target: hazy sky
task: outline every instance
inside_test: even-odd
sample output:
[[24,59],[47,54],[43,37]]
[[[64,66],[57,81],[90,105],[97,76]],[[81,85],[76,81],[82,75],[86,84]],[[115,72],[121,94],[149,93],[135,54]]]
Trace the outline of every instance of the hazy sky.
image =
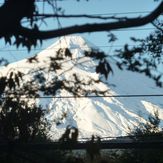
[[[65,8],[65,14],[104,14],[104,16],[110,16],[110,13],[117,13],[116,16],[119,16],[126,17],[124,16],[133,17],[149,14],[145,11],[151,11],[160,3],[158,2],[154,2],[154,0],[89,0],[88,2],[85,0],[80,0],[80,3],[75,0],[63,0],[62,2],[58,2],[57,6],[63,7],[64,10]],[[5,44],[2,38],[0,41],[0,57],[4,57],[8,59],[10,62],[14,62],[21,59],[31,56],[38,53],[38,52],[52,44],[57,39],[52,39],[43,41],[43,43],[42,47],[38,46],[35,50],[32,50],[29,54],[27,50],[21,47],[18,49],[14,46],[5,45]],[[126,30],[114,31],[113,33],[117,35],[118,39],[113,45],[114,46],[118,46],[128,42],[130,44],[131,44],[129,41],[129,37],[132,36],[142,37],[146,35],[151,31],[153,27],[152,25],[150,25],[146,26],[140,27],[141,30],[130,29]],[[81,35],[94,44],[98,46],[107,53],[113,51],[114,48],[110,49],[110,47],[101,47],[104,46],[109,46],[107,34],[106,32],[101,32],[97,33],[81,34]],[[62,27],[68,26],[68,25],[88,23],[95,22],[94,20],[92,21],[87,20],[89,19],[83,19],[79,18],[81,19],[71,19],[67,20],[63,19],[62,21],[60,18],[60,23]],[[48,22],[47,20],[48,26],[42,25],[41,28],[46,30],[47,29],[52,29],[57,27],[56,21],[52,20]],[[51,9],[47,6],[45,6],[45,12],[47,12],[48,13]],[[41,1],[39,4],[40,8],[43,8]],[[139,12],[134,14],[130,12]],[[143,13],[138,13],[140,12],[145,12]],[[3,1],[1,0],[0,0],[1,3]],[[122,13],[124,14],[119,14]]]

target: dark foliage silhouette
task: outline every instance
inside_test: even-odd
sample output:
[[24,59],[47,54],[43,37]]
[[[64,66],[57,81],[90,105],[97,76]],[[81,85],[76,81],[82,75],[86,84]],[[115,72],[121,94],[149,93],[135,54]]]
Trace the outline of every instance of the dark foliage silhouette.
[[[43,0],[43,3],[45,3],[52,6],[52,7],[56,12],[53,14],[40,13],[40,12],[37,6],[37,0],[5,0],[3,5],[0,8],[0,18],[3,23],[0,28],[0,37],[6,39],[4,40],[10,44],[14,44],[18,47],[21,45],[27,47],[29,51],[32,46],[36,46],[38,42],[46,39],[51,38],[62,36],[75,33],[93,32],[106,31],[111,31],[111,30],[124,28],[141,26],[154,21],[157,17],[161,15],[163,6],[163,2],[160,2],[160,5],[152,12],[148,16],[134,18],[132,19],[124,17],[120,18],[113,16],[109,17],[105,17],[86,15],[65,15],[63,11],[64,10],[64,6],[61,8],[54,4],[57,2],[53,0]],[[81,18],[81,17],[93,19],[100,19],[106,21],[101,23],[95,23],[91,24],[86,23],[82,25],[75,25],[68,27],[59,29],[55,28],[53,30],[45,31],[41,30],[38,24],[40,19],[44,22],[46,18],[47,19],[52,17],[56,18],[56,22],[60,18],[68,18],[66,19],[75,18]],[[29,26],[24,26],[21,21],[25,19],[30,23]],[[15,42],[12,41],[11,37],[15,37]]]
[[157,23],[157,29],[144,39],[137,39],[133,37],[131,39],[136,45],[131,48],[126,44],[124,47],[124,49],[116,50],[116,57],[120,59],[117,63],[118,67],[121,69],[125,68],[131,71],[140,72],[138,73],[143,73],[147,76],[155,80],[157,86],[162,87],[162,83],[163,73],[161,70],[160,72],[160,66],[162,65],[163,45],[163,30],[161,29],[163,25],[163,24],[160,19],[159,23]]
[[[0,9],[0,18],[1,22],[0,31],[0,38],[4,39],[7,44],[26,47],[30,51],[32,46],[36,47],[40,43],[41,45],[43,40],[60,36],[77,33],[107,31],[111,31],[117,29],[132,27],[136,27],[151,23],[157,28],[157,31],[151,34],[150,36],[143,40],[132,38],[133,42],[140,42],[139,46],[129,49],[128,45],[125,45],[123,50],[117,51],[117,56],[122,59],[117,65],[121,68],[125,65],[128,70],[144,73],[155,80],[158,86],[162,86],[161,80],[162,74],[155,76],[151,74],[151,70],[156,69],[158,64],[162,62],[162,24],[155,24],[153,21],[161,15],[163,11],[163,2],[161,2],[155,10],[148,15],[143,17],[129,18],[119,18],[114,16],[110,17],[98,17],[87,15],[66,15],[58,8],[54,5],[52,0],[43,0],[43,2],[55,8],[57,12],[51,15],[41,14],[38,9],[37,5],[37,0],[5,0]],[[92,93],[96,95],[105,94],[106,91],[91,90],[81,86],[89,86],[102,81],[91,78],[87,81],[81,80],[77,74],[73,74],[71,80],[62,79],[55,75],[49,82],[45,77],[43,71],[50,73],[56,74],[57,71],[62,69],[65,57],[73,61],[73,55],[70,50],[66,48],[67,49],[59,49],[55,57],[50,57],[49,59],[50,63],[48,69],[37,68],[28,73],[30,74],[34,74],[32,80],[22,83],[24,77],[24,73],[12,68],[5,76],[1,74],[0,79],[0,141],[3,143],[9,143],[10,147],[7,151],[3,151],[0,157],[0,162],[79,162],[83,162],[83,160],[75,158],[63,159],[65,153],[53,151],[49,154],[45,152],[45,155],[41,157],[42,153],[41,154],[34,151],[28,151],[29,153],[21,151],[14,151],[14,142],[28,143],[26,142],[48,141],[47,138],[46,132],[49,126],[48,122],[45,117],[45,109],[35,103],[41,92],[45,95],[56,95],[58,91],[63,89],[71,93],[76,97],[81,96],[86,96]],[[38,24],[45,21],[49,17],[57,18],[67,17],[68,20],[72,17],[80,17],[105,20],[103,23],[89,24],[86,23],[78,26],[74,25],[69,27],[59,29],[57,27],[49,31],[42,31]],[[104,76],[107,80],[109,73],[114,73],[106,57],[107,57],[103,52],[93,50],[84,52],[84,57],[88,57],[93,60],[97,60],[97,64],[95,67],[95,71]],[[149,134],[157,134],[159,119],[151,117],[145,127],[138,132],[138,130],[134,133]],[[76,128],[67,129],[65,133],[60,140],[62,143],[69,142],[71,145],[77,141],[78,131]],[[133,159],[138,160],[142,162],[149,162],[149,160],[146,156],[152,153],[151,152],[143,153],[143,157],[136,151],[130,151],[133,155],[129,156],[126,152],[127,157]],[[99,154],[99,147],[94,145],[94,139],[93,137],[87,150],[92,160]],[[39,63],[37,55],[28,59],[27,62],[31,63]],[[109,36],[109,42],[112,42],[116,40],[115,36],[111,34]],[[150,157],[155,162],[161,162],[160,157]],[[8,65],[5,59],[0,59],[0,65]],[[150,61],[142,55],[147,53],[151,56]],[[26,21],[30,23],[28,26],[23,25],[22,21]],[[35,101],[31,104],[30,99],[32,98]],[[52,158],[53,153],[56,157]],[[160,156],[160,150],[157,155]],[[142,70],[142,65],[145,66]],[[46,157],[50,155],[47,159]]]
[[[161,129],[160,128],[160,120],[159,115],[157,111],[155,111],[154,114],[149,115],[148,120],[145,124],[142,124],[142,123],[129,133],[129,135],[132,135],[133,140],[136,141],[156,141],[156,142],[163,139],[163,133]],[[129,162],[138,163],[140,162],[145,163],[149,163],[153,162],[160,163],[163,161],[163,156],[162,158],[163,150],[161,149],[153,149],[151,148],[147,149],[143,149],[139,148],[141,149],[135,149],[125,150],[121,152],[119,159],[117,155],[117,160],[118,160],[123,163]]]

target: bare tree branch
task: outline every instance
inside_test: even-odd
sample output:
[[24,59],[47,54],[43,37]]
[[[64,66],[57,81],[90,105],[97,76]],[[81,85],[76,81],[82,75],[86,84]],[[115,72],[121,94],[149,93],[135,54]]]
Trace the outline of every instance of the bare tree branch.
[[160,4],[153,12],[146,16],[142,17],[127,19],[115,22],[99,23],[79,25],[72,26],[60,29],[47,31],[41,31],[33,29],[22,27],[16,30],[16,34],[21,34],[19,35],[25,36],[32,39],[47,39],[62,36],[77,33],[93,32],[108,31],[125,28],[142,26],[149,23],[153,21],[163,13],[163,2],[160,3]]
[[95,19],[99,19],[104,20],[111,19],[122,20],[127,18],[125,17],[121,17],[111,16],[107,16],[103,17],[105,16],[100,16],[88,15],[84,14],[80,15],[65,15],[61,14],[63,15],[57,14],[36,14],[32,16],[36,17],[51,18],[52,16],[52,18],[56,17],[61,18],[84,18]]
[[160,27],[154,22],[152,22],[152,25],[155,27],[157,27],[155,28],[163,32],[163,29]]

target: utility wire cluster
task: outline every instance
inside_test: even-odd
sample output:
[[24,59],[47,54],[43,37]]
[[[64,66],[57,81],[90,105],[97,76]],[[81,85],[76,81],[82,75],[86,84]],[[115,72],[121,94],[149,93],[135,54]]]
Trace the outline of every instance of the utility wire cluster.
[[[31,98],[46,99],[54,98],[59,99],[70,99],[75,98],[73,99],[82,98],[109,98],[107,97],[112,98],[133,98],[148,97],[163,97],[163,94],[136,94],[122,95],[124,94],[116,95],[96,95],[80,96],[43,96],[33,97],[29,97],[24,94],[12,94],[12,93],[9,95],[16,96],[20,96],[22,98]],[[4,97],[0,97],[3,99],[7,98],[3,96]]]

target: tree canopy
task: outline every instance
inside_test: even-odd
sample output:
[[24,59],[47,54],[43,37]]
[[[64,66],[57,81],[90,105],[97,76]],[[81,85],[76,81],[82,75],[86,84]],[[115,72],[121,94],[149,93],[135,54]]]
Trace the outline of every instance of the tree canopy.
[[[162,0],[157,7],[150,13],[145,16],[141,16],[133,18],[125,17],[119,17],[114,15],[108,16],[102,16],[87,14],[78,15],[77,13],[73,15],[65,14],[64,10],[64,6],[58,7],[57,2],[60,0],[42,0],[43,6],[48,5],[52,8],[53,12],[41,10],[38,3],[41,1],[39,0],[5,0],[0,9],[0,19],[2,23],[0,27],[0,38],[4,38],[5,42],[11,44],[9,45],[23,46],[30,50],[32,46],[36,47],[36,45],[44,40],[61,36],[78,33],[110,31],[118,29],[123,29],[131,27],[137,27],[152,23],[157,31],[151,34],[147,39],[141,40],[138,38],[132,38],[133,41],[139,43],[139,45],[134,47],[130,50],[126,44],[123,49],[119,50],[116,53],[117,58],[121,58],[121,62],[117,62],[117,64],[121,70],[124,66],[129,70],[138,72],[143,73],[149,77],[153,78],[156,82],[157,86],[162,86],[161,82],[162,78],[162,73],[150,73],[161,63],[162,49],[162,23],[160,18],[163,12],[163,4]],[[64,27],[55,26],[50,30],[42,30],[39,24],[40,22],[44,23],[48,23],[47,19],[51,19],[51,18],[59,24],[59,20],[63,18],[65,19],[78,18],[86,18],[93,19],[95,23],[85,23],[80,25],[74,24],[70,26]],[[102,65],[106,64],[106,62],[101,62],[97,68],[97,73]],[[114,35],[109,35],[111,41],[113,42],[115,38]],[[4,59],[0,61],[4,64],[8,63]],[[102,73],[107,77],[107,72],[104,70]],[[147,53],[152,57],[145,57]],[[82,2],[77,0],[76,4]],[[95,20],[104,20],[100,22]],[[140,57],[134,57],[138,55]]]
[[[60,36],[77,33],[92,32],[109,31],[117,29],[125,28],[142,26],[152,22],[162,14],[163,6],[163,2],[160,2],[157,8],[150,13],[146,16],[142,17],[129,18],[125,17],[118,17],[114,16],[108,17],[99,16],[83,15],[68,15],[63,13],[61,9],[65,7],[60,8],[56,5],[57,1],[55,0],[44,0],[42,2],[52,6],[54,10],[54,14],[40,13],[39,9],[37,5],[38,0],[6,0],[0,8],[0,19],[3,23],[1,24],[0,31],[0,37],[5,38],[6,42],[11,43],[11,38],[15,36],[15,42],[14,42],[17,46],[21,45],[29,47],[33,45],[36,46],[38,40],[42,41],[43,40]],[[42,31],[39,27],[38,20],[47,21],[45,20],[52,17],[57,19],[65,17],[63,18],[69,19],[73,17],[80,18],[86,17],[92,19],[100,19],[105,20],[105,22],[79,25],[73,24],[75,25],[62,28],[55,27],[51,30],[46,30]],[[22,22],[24,20],[30,22],[30,26],[24,26]]]
[[[161,20],[155,21],[163,13],[163,2],[160,2],[157,8],[146,16],[132,18],[111,16],[109,17],[86,15],[68,15],[64,14],[63,9],[57,6],[57,0],[43,0],[42,3],[50,5],[54,10],[54,14],[48,13],[40,13],[40,10],[38,6],[38,0],[5,0],[0,9],[0,20],[3,22],[0,27],[0,38],[4,38],[6,43],[13,44],[19,47],[20,45],[27,47],[29,51],[33,45],[35,47],[38,43],[38,41],[42,42],[43,40],[75,33],[110,31],[117,29],[132,27],[136,27],[151,23],[156,27],[156,31],[144,39],[132,38],[132,41],[138,42],[138,45],[130,49],[126,43],[123,49],[116,50],[116,57],[117,66],[122,70],[124,66],[129,70],[144,73],[148,76],[153,78],[158,86],[162,86],[162,73],[152,73],[153,69],[157,70],[157,66],[162,63],[162,51],[163,37],[162,24]],[[24,93],[31,97],[36,98],[40,96],[38,91],[42,91],[46,95],[56,95],[57,90],[63,89],[71,93],[76,96],[82,95],[86,96],[91,93],[98,95],[107,93],[105,91],[101,92],[96,90],[85,89],[84,86],[91,85],[102,81],[91,78],[87,82],[80,80],[77,74],[73,74],[73,81],[69,80],[60,80],[56,75],[51,81],[47,82],[40,68],[34,70],[39,72],[32,80],[23,84],[23,87],[20,83],[23,79],[23,73],[13,69],[7,76],[1,76],[0,80],[1,86],[0,94],[3,99],[10,100],[12,104],[16,101],[19,103],[17,108],[22,108],[22,101],[18,101],[17,98]],[[85,18],[105,20],[105,22],[79,25],[73,24],[75,25],[62,28],[55,28],[51,30],[42,30],[39,26],[38,21],[45,22],[47,21],[45,20],[52,17],[57,19],[54,20],[59,21],[59,18],[64,18],[68,19],[73,18]],[[98,61],[95,68],[95,71],[107,78],[109,73],[113,71],[104,53],[97,50],[85,51],[83,57],[87,57]],[[56,54],[56,57],[50,59],[50,64],[47,72],[52,72],[56,73],[57,71],[62,69],[62,65],[65,57],[67,57],[71,60],[73,55],[70,50],[66,48],[67,49],[59,49]],[[5,105],[9,103],[2,100],[1,107],[4,108],[9,107],[10,112],[12,112],[11,106]],[[28,59],[29,63],[38,62],[37,55]],[[109,42],[113,42],[117,39],[113,34],[109,34],[110,39]],[[6,60],[2,58],[1,63],[7,64]],[[28,22],[29,24],[25,26],[22,21]],[[41,109],[33,106],[36,111]],[[7,113],[0,111],[8,117]],[[14,100],[12,95],[15,95]],[[38,117],[41,118],[41,113]]]
[[[128,70],[143,73],[149,77],[153,78],[156,82],[157,86],[162,86],[163,73],[158,71],[159,67],[163,62],[162,53],[163,55],[163,38],[162,21],[158,19],[163,14],[163,2],[161,1],[157,8],[147,15],[142,17],[129,18],[127,17],[118,17],[113,15],[108,17],[85,14],[83,15],[68,15],[63,12],[64,6],[61,8],[56,5],[58,0],[41,0],[44,5],[46,4],[52,7],[54,13],[49,13],[41,12],[38,3],[40,0],[4,0],[4,3],[0,7],[0,21],[2,22],[0,26],[0,38],[5,40],[5,42],[17,47],[21,46],[25,47],[30,51],[32,46],[36,47],[36,45],[44,40],[61,36],[78,33],[110,31],[117,29],[142,26],[151,23],[156,27],[156,30],[144,39],[135,38],[131,38],[134,43],[138,44],[131,48],[130,49],[127,43],[123,48],[115,51],[115,57],[117,65],[120,69],[127,68]],[[62,66],[66,61],[63,59],[73,60],[73,55],[69,49],[65,48],[63,49],[58,49],[55,57],[49,58],[49,63],[48,67],[42,68],[39,67],[29,72],[29,74],[34,74],[31,81],[22,82],[24,79],[24,73],[16,69],[12,69],[5,75],[1,74],[0,79],[0,141],[16,141],[27,142],[40,139],[43,140],[47,140],[47,131],[50,127],[45,117],[46,113],[45,108],[36,104],[36,100],[40,97],[40,92],[48,96],[50,95],[55,96],[58,90],[62,90],[63,89],[72,94],[76,97],[81,96],[87,96],[91,93],[97,95],[105,94],[108,91],[100,91],[93,89],[89,90],[87,86],[91,86],[102,81],[91,78],[87,81],[79,79],[79,74],[73,74],[70,79],[59,78],[56,74],[57,70],[62,70]],[[80,25],[76,25],[76,24],[62,28],[55,27],[50,30],[42,30],[39,25],[40,21],[45,24],[49,18],[54,18],[59,23],[60,18],[70,19],[73,18],[84,18],[106,20],[101,23],[87,23]],[[97,61],[95,67],[95,71],[107,78],[109,73],[113,72],[106,55],[102,52],[97,50],[92,50],[90,51],[84,51],[84,57],[87,57]],[[37,55],[26,60],[31,63],[39,63]],[[52,74],[52,78],[49,82],[45,77],[42,71]],[[113,42],[117,39],[113,34],[109,34],[109,42]],[[151,122],[155,123],[157,129],[159,123],[159,119],[150,118]],[[1,58],[0,64],[7,65],[7,60]],[[72,138],[77,139],[78,133],[77,129],[73,129],[76,131]],[[60,140],[67,139],[65,135]],[[35,101],[31,104],[31,97]],[[25,21],[28,25],[23,25]],[[148,123],[147,127],[151,127]]]

